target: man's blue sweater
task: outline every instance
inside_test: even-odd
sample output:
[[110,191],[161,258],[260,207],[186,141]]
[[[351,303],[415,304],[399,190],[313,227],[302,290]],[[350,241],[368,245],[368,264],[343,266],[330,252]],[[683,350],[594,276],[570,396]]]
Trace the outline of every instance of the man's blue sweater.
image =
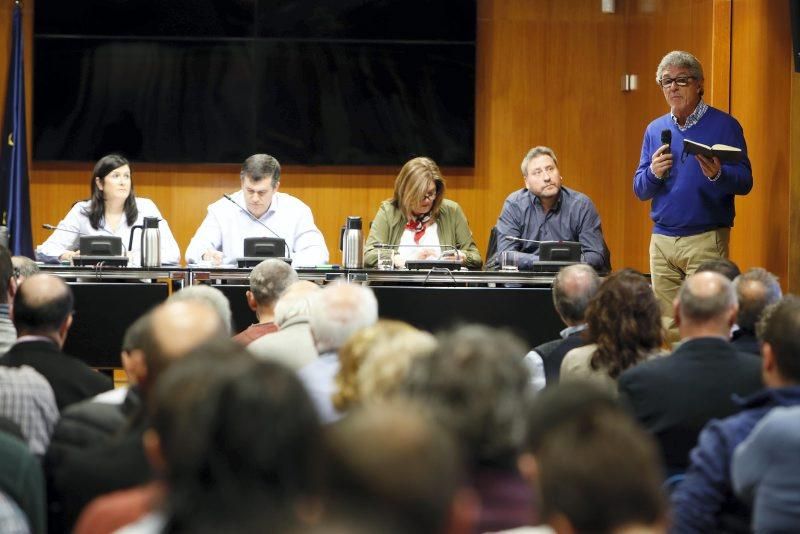
[[[654,223],[653,233],[670,236],[690,236],[723,227],[732,227],[735,214],[734,195],[746,195],[753,186],[751,167],[741,126],[733,117],[710,106],[697,123],[684,131],[679,130],[669,113],[649,123],[645,133],[639,165],[634,177],[634,191],[639,200],[651,200],[651,217]],[[723,144],[741,148],[744,152],[744,157],[740,162],[731,164],[723,163],[721,177],[713,182],[704,176],[695,157],[687,154],[685,158],[681,158],[684,138],[708,145]],[[673,165],[664,181],[656,177],[650,169],[652,155],[661,145],[661,132],[666,129],[672,131],[671,151],[673,155]]]

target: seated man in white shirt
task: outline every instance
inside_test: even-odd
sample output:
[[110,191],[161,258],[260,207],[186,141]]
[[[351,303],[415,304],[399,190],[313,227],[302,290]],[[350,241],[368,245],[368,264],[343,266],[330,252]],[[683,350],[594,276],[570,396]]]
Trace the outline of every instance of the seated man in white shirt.
[[278,191],[280,183],[280,164],[274,157],[264,154],[255,154],[244,161],[240,175],[241,190],[210,205],[206,216],[187,248],[185,257],[188,265],[205,261],[213,265],[234,264],[239,257],[243,257],[243,239],[250,237],[279,237],[285,240],[295,267],[313,266],[326,263],[329,257],[323,236],[315,224],[310,208],[297,198]]

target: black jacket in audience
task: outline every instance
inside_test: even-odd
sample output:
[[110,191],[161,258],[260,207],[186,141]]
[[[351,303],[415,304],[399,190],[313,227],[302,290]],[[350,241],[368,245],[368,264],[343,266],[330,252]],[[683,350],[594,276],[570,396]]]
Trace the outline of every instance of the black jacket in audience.
[[559,383],[561,364],[566,354],[572,349],[586,345],[587,343],[584,336],[585,330],[570,333],[566,338],[549,341],[533,348],[542,357],[547,387]]
[[57,405],[61,412],[66,406],[84,400],[113,387],[111,379],[93,370],[82,361],[72,356],[63,353],[54,342],[39,340],[16,343],[0,360],[0,365],[15,367],[27,365],[33,368],[46,378],[54,391]]
[[628,405],[636,418],[656,439],[660,445],[668,474],[682,472],[688,467],[690,450],[695,446],[700,431],[710,419],[726,417],[739,410],[731,398],[735,395],[745,396],[762,388],[761,371],[761,360],[756,356],[739,352],[728,342],[720,338],[704,337],[686,340],[669,356],[648,361],[627,370],[619,378],[618,383],[621,400]]
[[51,533],[70,533],[80,513],[86,505],[98,496],[117,490],[129,488],[143,484],[152,480],[152,472],[144,452],[142,437],[149,425],[140,411],[115,434],[87,447],[66,446],[59,442],[52,444],[45,458],[45,469],[48,487],[49,524]]
[[761,355],[760,348],[760,344],[754,332],[748,330],[740,329],[732,335],[731,343],[741,352],[753,354],[760,357]]

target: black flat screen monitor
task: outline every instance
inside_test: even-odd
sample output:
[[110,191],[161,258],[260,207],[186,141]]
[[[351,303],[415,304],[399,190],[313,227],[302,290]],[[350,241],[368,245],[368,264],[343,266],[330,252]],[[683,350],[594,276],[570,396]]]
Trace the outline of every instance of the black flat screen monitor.
[[567,241],[554,241],[550,242],[544,242],[540,244],[539,251],[539,261],[545,261],[572,262],[579,262],[581,255],[581,245],[579,242]]
[[106,236],[81,236],[79,242],[79,250],[81,256],[122,256],[122,241],[120,237]]
[[400,165],[414,156],[430,156],[441,166],[472,166],[474,162],[477,0],[120,0],[37,0],[34,18],[33,159],[91,161],[111,152],[120,152],[136,162],[240,163],[246,155],[267,151],[284,164],[323,165]]
[[244,256],[249,258],[253,257],[266,258],[283,258],[286,254],[286,247],[285,240],[281,238],[259,237],[255,238],[244,238]]

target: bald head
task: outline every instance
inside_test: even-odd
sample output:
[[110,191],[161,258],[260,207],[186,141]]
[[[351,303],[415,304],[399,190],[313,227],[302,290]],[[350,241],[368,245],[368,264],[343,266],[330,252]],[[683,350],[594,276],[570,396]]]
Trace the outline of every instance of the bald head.
[[20,286],[15,296],[12,314],[13,322],[19,335],[40,335],[51,336],[63,328],[69,322],[73,309],[74,302],[72,292],[68,285],[60,278],[47,274],[37,274],[26,280],[25,284]]
[[311,281],[301,280],[290,285],[282,295],[276,304],[275,309],[275,323],[280,326],[290,319],[301,316],[307,317],[310,312],[310,300],[313,294],[321,290],[319,285]]
[[227,330],[216,309],[209,303],[198,300],[166,301],[152,311],[148,322],[149,332],[142,347],[145,357],[147,375],[143,381],[143,388],[149,391],[159,376],[173,363],[204,343],[213,339],[227,336]]
[[585,322],[585,313],[588,303],[597,291],[600,285],[600,280],[596,272],[591,266],[584,264],[577,264],[562,268],[556,276],[553,282],[553,299],[555,308],[565,323],[571,327]]
[[378,308],[377,301],[371,289],[360,285],[343,283],[336,283],[326,287],[314,297],[311,307],[309,324],[319,353],[338,350],[355,331],[375,323],[378,317]]
[[738,307],[736,293],[730,280],[718,273],[708,271],[695,274],[686,279],[679,292],[677,302],[677,313],[680,326],[684,327],[707,326],[720,335],[727,335],[730,327],[734,323]]
[[186,287],[175,293],[170,296],[167,302],[192,301],[198,301],[203,302],[209,305],[215,310],[224,326],[229,337],[232,332],[232,311],[230,307],[230,303],[225,295],[218,288],[203,284],[199,284]]

